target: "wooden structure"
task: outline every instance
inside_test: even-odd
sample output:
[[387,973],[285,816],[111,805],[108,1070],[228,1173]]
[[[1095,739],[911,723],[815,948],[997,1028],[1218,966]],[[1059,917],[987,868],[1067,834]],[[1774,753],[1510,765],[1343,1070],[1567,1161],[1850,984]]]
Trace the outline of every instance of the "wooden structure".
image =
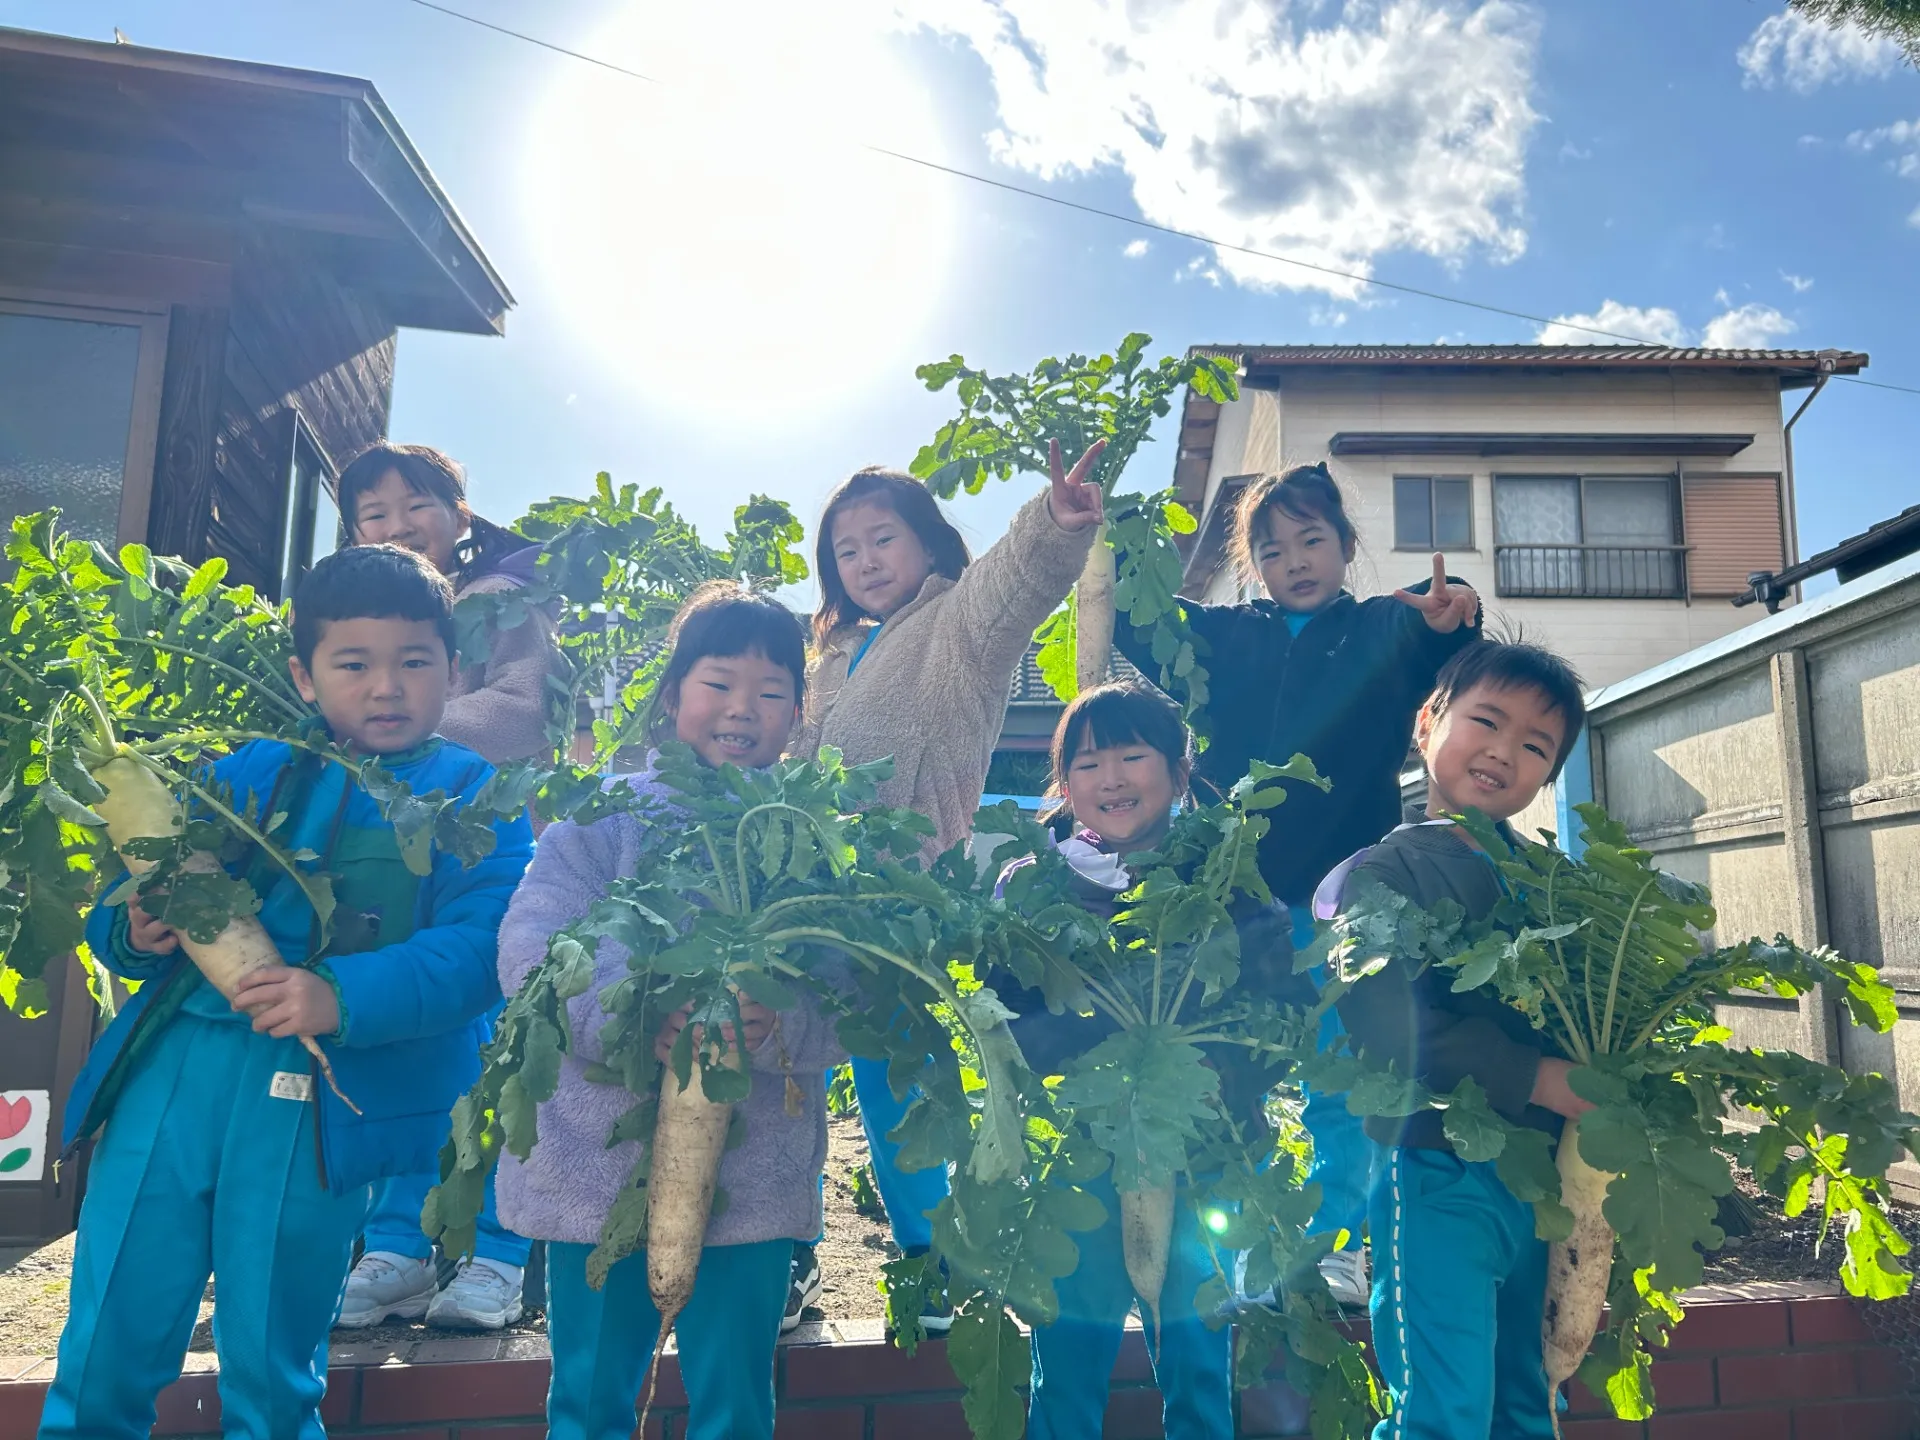
[[[339,465],[387,430],[397,326],[499,335],[513,298],[372,85],[355,78],[0,29],[0,521],[58,504],[72,533],[110,543],[136,541],[192,559],[226,556],[230,578],[278,596],[331,540],[337,522],[327,488]],[[90,1006],[77,971],[51,977],[56,1013],[27,1023],[0,1013],[0,1091],[48,1091],[57,1107],[90,1038]],[[0,1243],[59,1234],[70,1225],[77,1186],[70,1167],[60,1182],[0,1183]]]

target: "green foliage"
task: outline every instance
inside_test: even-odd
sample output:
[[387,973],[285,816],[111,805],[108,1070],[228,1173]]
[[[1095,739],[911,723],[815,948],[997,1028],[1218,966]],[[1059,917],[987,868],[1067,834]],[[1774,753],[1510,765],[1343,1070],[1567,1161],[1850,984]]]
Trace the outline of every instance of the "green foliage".
[[803,581],[809,573],[799,548],[804,530],[785,503],[757,495],[734,512],[734,528],[722,549],[710,548],[655,487],[644,492],[632,483],[618,487],[602,472],[588,498],[558,497],[536,505],[513,528],[542,547],[531,581],[525,587],[467,595],[457,609],[457,641],[464,666],[479,665],[488,657],[490,634],[516,629],[537,612],[553,620],[564,667],[549,683],[548,729],[554,757],[566,757],[572,745],[579,711],[625,660],[643,661],[620,689],[615,706],[595,723],[595,760],[602,761],[639,738],[636,733],[666,657],[661,646],[674,613],[697,586],[714,579],[738,579],[760,590]]
[[1920,0],[1788,0],[1788,10],[1835,27],[1853,27],[1869,35],[1891,40],[1902,48],[1910,64],[1920,68]]
[[[914,458],[910,470],[946,499],[962,488],[977,494],[990,478],[1009,479],[1017,472],[1048,474],[1050,443],[1057,443],[1068,465],[1099,439],[1107,442],[1092,474],[1107,499],[1106,534],[1117,555],[1114,609],[1151,641],[1161,684],[1194,717],[1207,698],[1203,645],[1189,630],[1177,598],[1183,567],[1172,538],[1198,528],[1171,488],[1143,494],[1119,494],[1118,479],[1157,420],[1170,414],[1175,394],[1186,388],[1223,403],[1238,394],[1233,362],[1214,357],[1165,357],[1155,364],[1144,361],[1150,336],[1129,334],[1112,354],[1043,359],[1027,374],[994,376],[970,367],[959,355],[918,367],[916,374],[932,392],[954,387],[961,409]],[[1040,669],[1061,699],[1073,698],[1076,613],[1071,607],[1042,626]]]
[[[1878,1299],[1906,1293],[1908,1242],[1893,1229],[1885,1210],[1885,1172],[1920,1139],[1920,1119],[1901,1111],[1891,1084],[1879,1075],[1855,1076],[1791,1053],[1731,1049],[1716,1008],[1756,992],[1788,999],[1819,991],[1844,1002],[1854,1022],[1885,1033],[1896,1021],[1892,992],[1870,967],[1778,937],[1707,949],[1700,938],[1717,920],[1706,889],[1663,873],[1600,806],[1581,805],[1586,849],[1578,862],[1548,845],[1513,843],[1476,813],[1462,822],[1501,873],[1505,897],[1485,921],[1471,922],[1449,901],[1425,911],[1381,886],[1359,886],[1325,940],[1330,967],[1343,985],[1361,984],[1389,961],[1450,974],[1453,991],[1484,990],[1529,1016],[1546,1052],[1572,1059],[1571,1087],[1595,1107],[1580,1119],[1581,1154],[1591,1166],[1613,1175],[1602,1211],[1617,1237],[1608,1326],[1580,1373],[1593,1390],[1610,1394],[1622,1418],[1638,1418],[1652,1405],[1649,1354],[1681,1315],[1676,1295],[1701,1280],[1704,1258],[1726,1239],[1715,1222],[1718,1199],[1733,1189],[1732,1158],[1796,1214],[1820,1191],[1824,1225],[1838,1224],[1847,1239],[1839,1272],[1850,1293]],[[1494,1113],[1471,1079],[1443,1097],[1391,1076],[1391,1097],[1354,1090],[1355,1110],[1407,1114],[1406,1106],[1443,1105],[1447,1133],[1467,1159],[1494,1159],[1516,1197],[1533,1202],[1542,1238],[1563,1239],[1569,1228],[1546,1136]]]
[[5,553],[15,572],[0,593],[0,941],[0,995],[15,1014],[31,1015],[45,1008],[44,968],[79,944],[85,910],[125,870],[92,806],[106,796],[98,775],[144,784],[166,808],[153,819],[174,832],[132,845],[130,853],[153,866],[133,887],[148,910],[203,942],[214,938],[233,917],[255,912],[260,901],[246,881],[187,867],[190,855],[210,851],[232,861],[250,847],[301,883],[324,926],[333,906],[328,878],[302,869],[278,838],[286,817],[246,809],[206,772],[206,764],[252,738],[282,738],[321,761],[360,770],[361,764],[329,744],[286,672],[291,640],[280,615],[249,588],[224,586],[225,562],[215,558],[196,568],[127,545],[118,554],[62,535],[55,511],[16,519]]
[[871,1162],[864,1162],[848,1169],[848,1181],[853,1205],[856,1211],[872,1219],[885,1219],[884,1204],[878,1191]]

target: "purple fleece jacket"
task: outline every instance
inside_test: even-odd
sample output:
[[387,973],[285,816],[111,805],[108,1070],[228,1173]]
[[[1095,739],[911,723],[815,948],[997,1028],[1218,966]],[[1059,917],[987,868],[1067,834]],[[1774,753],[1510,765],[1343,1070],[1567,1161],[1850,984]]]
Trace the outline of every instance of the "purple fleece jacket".
[[[823,1222],[818,1180],[826,1159],[827,1137],[823,1069],[845,1058],[831,1020],[805,998],[796,1008],[779,1012],[779,1029],[751,1054],[752,1091],[742,1104],[744,1140],[722,1156],[718,1182],[729,1204],[708,1226],[707,1245],[735,1245],[779,1239],[811,1240]],[[604,938],[596,951],[597,986],[568,1003],[574,1049],[563,1058],[558,1090],[538,1108],[538,1140],[525,1162],[503,1152],[496,1185],[499,1218],[508,1229],[530,1238],[585,1244],[598,1243],[604,1219],[638,1159],[638,1141],[607,1147],[612,1126],[634,1100],[623,1087],[595,1084],[586,1079],[586,1065],[601,1060],[599,988],[627,976],[627,948]],[[645,820],[621,814],[584,827],[561,821],[546,830],[499,929],[501,991],[511,997],[545,955],[551,935],[584,916],[614,878],[634,874],[644,846]],[[798,1117],[786,1114],[782,1044],[803,1100]],[[665,806],[668,792],[648,771],[624,778]]]

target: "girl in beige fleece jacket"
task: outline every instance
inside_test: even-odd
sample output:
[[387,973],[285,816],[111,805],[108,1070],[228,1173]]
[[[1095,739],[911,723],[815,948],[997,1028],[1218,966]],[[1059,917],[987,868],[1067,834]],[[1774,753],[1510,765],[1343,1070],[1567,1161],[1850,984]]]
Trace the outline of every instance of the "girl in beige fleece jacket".
[[[791,753],[812,757],[826,743],[855,765],[892,755],[896,772],[878,791],[879,804],[912,809],[932,819],[936,832],[922,852],[929,859],[969,835],[1005,712],[1009,687],[1036,628],[1064,599],[1081,571],[1102,519],[1102,491],[1087,480],[1105,442],[1098,442],[1067,472],[1053,446],[1050,489],[1022,506],[1003,537],[976,562],[925,486],[906,474],[875,468],[857,472],[830,496],[816,538],[816,572],[821,586],[805,718]],[[908,1255],[924,1252],[932,1239],[929,1212],[947,1193],[943,1168],[902,1173],[896,1163],[898,1146],[887,1138],[910,1103],[891,1094],[885,1063],[853,1059],[853,1075],[878,1187],[898,1245]],[[821,1286],[810,1245],[797,1247],[786,1323],[794,1326]]]

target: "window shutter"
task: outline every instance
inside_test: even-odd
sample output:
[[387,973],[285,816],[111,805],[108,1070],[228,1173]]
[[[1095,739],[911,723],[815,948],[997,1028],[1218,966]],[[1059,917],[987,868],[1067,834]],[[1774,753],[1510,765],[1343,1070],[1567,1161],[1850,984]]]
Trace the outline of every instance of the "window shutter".
[[1785,569],[1779,476],[1686,476],[1684,514],[1691,594],[1697,597],[1737,597],[1747,591],[1749,573]]

